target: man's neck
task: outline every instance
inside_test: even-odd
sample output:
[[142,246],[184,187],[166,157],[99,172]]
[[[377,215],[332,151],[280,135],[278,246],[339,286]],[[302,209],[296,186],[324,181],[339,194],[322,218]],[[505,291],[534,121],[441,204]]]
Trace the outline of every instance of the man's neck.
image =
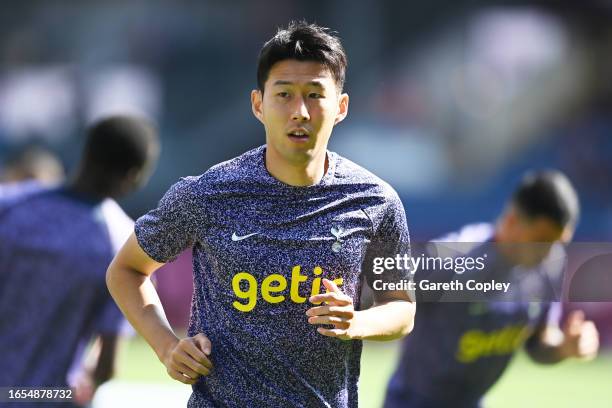
[[514,242],[499,225],[497,225],[494,233],[493,240],[494,246],[507,264],[514,266],[520,264],[519,260],[517,257],[517,251],[521,249],[521,245],[526,245],[528,244]]
[[105,195],[101,194],[92,187],[92,182],[85,177],[79,173],[65,184],[66,190],[76,195],[88,200],[95,201],[103,201],[106,197]]
[[278,180],[286,184],[293,186],[311,186],[319,183],[327,171],[329,164],[326,151],[323,151],[322,154],[314,158],[309,162],[303,165],[297,165],[288,162],[272,149],[266,149],[265,162],[266,168],[271,175]]

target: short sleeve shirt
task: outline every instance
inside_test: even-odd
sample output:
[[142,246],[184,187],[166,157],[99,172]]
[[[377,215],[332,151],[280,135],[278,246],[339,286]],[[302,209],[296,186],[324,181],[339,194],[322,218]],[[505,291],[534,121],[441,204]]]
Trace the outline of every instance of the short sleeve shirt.
[[21,191],[18,185],[11,188],[11,193],[0,196],[0,315],[0,348],[3,352],[0,361],[0,386],[66,386],[68,371],[80,344],[87,341],[95,334],[117,334],[125,320],[109,295],[105,282],[105,272],[117,249],[126,240],[133,228],[133,222],[112,199],[93,203],[61,188],[34,187],[25,183]]
[[231,407],[357,407],[357,386],[361,346],[360,341],[345,341],[320,335],[307,321],[308,297],[321,291],[321,278],[335,280],[357,305],[360,296],[362,263],[369,249],[378,241],[408,242],[408,234],[404,209],[395,191],[387,184],[362,168],[332,152],[328,152],[328,170],[318,184],[306,187],[295,187],[284,184],[271,176],[265,168],[265,145],[213,167],[201,176],[184,178],[169,189],[155,209],[137,220],[135,230],[139,244],[154,259],[162,263],[173,259],[186,247],[193,247],[194,289],[189,334],[205,333],[212,342],[211,358],[215,367],[211,375],[199,379],[189,403],[190,407],[226,406]]
[[[402,351],[396,370],[389,383],[385,407],[405,407],[418,408],[434,406],[450,406],[463,408],[476,407],[487,390],[499,379],[515,353],[539,325],[546,324],[555,324],[560,317],[560,304],[556,302],[492,301],[488,302],[420,302],[413,332],[403,340]],[[493,238],[494,228],[489,224],[473,224],[437,241],[469,243],[475,245],[471,253],[488,252],[494,247],[483,245]],[[536,277],[543,276],[554,277],[553,282],[556,287],[561,288],[563,267],[558,261],[559,257],[557,253],[549,255],[541,264],[523,272]],[[487,265],[493,276],[507,274],[508,263],[494,261],[495,257],[490,255]],[[414,280],[420,280],[418,271]],[[562,250],[553,246],[553,251]]]

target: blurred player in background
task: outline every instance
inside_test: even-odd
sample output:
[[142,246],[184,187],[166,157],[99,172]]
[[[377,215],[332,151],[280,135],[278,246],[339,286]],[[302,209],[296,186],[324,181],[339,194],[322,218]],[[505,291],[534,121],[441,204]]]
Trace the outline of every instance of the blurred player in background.
[[96,387],[112,376],[117,338],[123,318],[107,291],[104,278],[107,266],[120,246],[128,238],[134,223],[113,200],[134,191],[146,181],[157,158],[159,149],[157,134],[153,127],[139,119],[117,116],[100,121],[89,129],[83,154],[75,177],[63,186],[54,188],[41,186],[33,189],[28,182],[21,193],[18,188],[0,199],[0,330],[0,386],[23,387],[66,387],[69,368],[85,344],[96,336],[94,366],[89,368],[79,380],[78,397],[81,403],[88,403]]
[[39,146],[29,146],[20,151],[7,159],[0,173],[0,183],[14,183],[29,180],[36,181],[45,185],[55,185],[61,183],[64,179],[64,169],[62,164],[58,158],[51,152]]
[[[434,407],[478,407],[486,391],[497,381],[518,349],[523,346],[534,361],[545,364],[554,363],[570,357],[593,358],[598,350],[598,333],[592,322],[586,321],[581,311],[571,312],[560,330],[561,311],[559,302],[537,303],[525,299],[492,302],[420,302],[413,334],[404,342],[398,366],[388,385],[385,407],[429,408]],[[480,224],[466,226],[459,232],[444,238],[439,242],[475,243],[473,254],[484,248],[496,249],[502,255],[496,262],[489,252],[486,267],[492,277],[510,276],[504,270],[520,268],[524,280],[535,277],[549,277],[558,294],[561,290],[563,275],[563,249],[557,244],[570,242],[579,214],[578,198],[569,180],[559,172],[549,171],[526,175],[496,225]],[[415,281],[435,278],[422,271],[416,271]]]
[[56,186],[63,182],[65,178],[65,174],[63,166],[60,160],[51,152],[42,147],[33,145],[25,148],[8,157],[5,163],[0,169],[0,200],[12,194],[23,194],[29,189],[35,190],[43,186]]
[[[349,95],[342,93],[347,58],[338,38],[316,25],[292,23],[263,45],[258,64],[258,88],[251,95],[253,113],[264,125],[267,144],[213,167],[199,177],[186,177],[170,188],[156,209],[136,221],[135,232],[110,265],[107,279],[111,293],[136,330],[147,340],[173,379],[194,385],[189,407],[286,407],[290,406],[327,407],[356,407],[361,345],[360,339],[388,340],[401,337],[411,330],[414,306],[406,292],[380,292],[372,309],[357,311],[362,278],[361,261],[377,241],[388,239],[398,246],[409,241],[403,206],[393,188],[362,168],[326,148],[334,126],[346,118]],[[194,251],[194,293],[188,338],[178,339],[170,327],[149,276],[162,265],[190,246]]]

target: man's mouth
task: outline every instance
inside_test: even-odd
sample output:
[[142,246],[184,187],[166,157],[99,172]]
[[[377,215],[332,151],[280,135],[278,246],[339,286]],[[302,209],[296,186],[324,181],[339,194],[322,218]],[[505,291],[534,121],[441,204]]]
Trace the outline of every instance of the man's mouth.
[[309,139],[309,135],[307,131],[303,129],[298,129],[290,131],[287,135],[290,139],[297,142],[303,142],[308,140]]

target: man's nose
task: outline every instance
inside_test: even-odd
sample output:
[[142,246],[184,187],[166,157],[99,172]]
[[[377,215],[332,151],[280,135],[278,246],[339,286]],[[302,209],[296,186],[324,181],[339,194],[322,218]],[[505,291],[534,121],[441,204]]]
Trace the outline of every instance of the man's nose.
[[304,121],[309,121],[310,117],[305,101],[302,97],[297,97],[299,98],[295,98],[295,104],[293,107],[293,112],[291,118],[292,120],[297,121],[303,122]]

